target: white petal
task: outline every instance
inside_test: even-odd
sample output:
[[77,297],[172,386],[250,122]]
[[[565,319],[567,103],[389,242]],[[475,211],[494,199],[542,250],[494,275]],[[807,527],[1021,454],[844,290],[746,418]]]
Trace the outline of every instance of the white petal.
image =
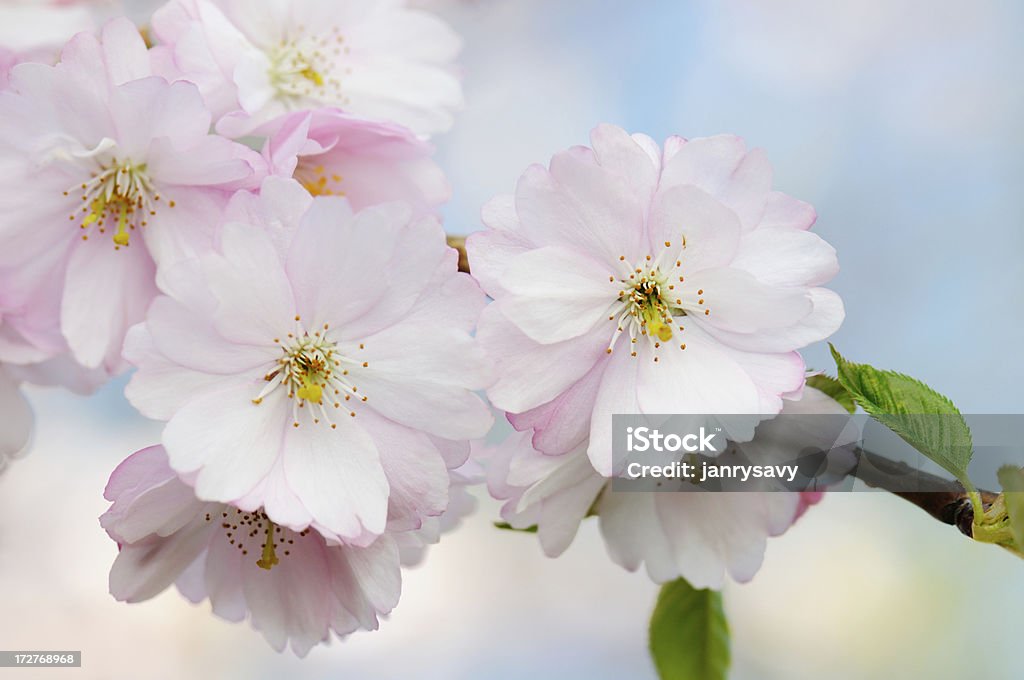
[[[246,374],[261,377],[265,370],[278,358],[280,350],[269,337],[259,345],[236,342],[226,338],[215,329],[211,320],[217,314],[201,314],[171,298],[162,296],[154,300],[149,309],[146,325],[151,342],[170,363],[192,371],[222,376]],[[132,352],[141,370],[146,370],[151,357],[145,353]]]
[[538,537],[545,554],[550,557],[557,557],[567,549],[574,539],[579,527],[598,495],[607,483],[606,479],[595,472],[591,467],[588,458],[584,455],[575,457],[582,469],[577,480],[545,498],[541,515],[538,525]]
[[412,428],[446,439],[469,439],[484,436],[494,422],[488,406],[472,392],[463,387],[453,386],[409,376],[392,376],[381,372],[363,371],[354,380],[360,392],[368,396],[369,401],[366,405],[385,417]]
[[[764,284],[743,270],[732,268],[715,268],[698,272],[687,278],[684,295],[691,308],[696,307],[691,300],[695,297],[704,301],[696,313],[697,323],[731,332],[750,334],[790,327],[806,318],[813,311],[813,302],[806,289]],[[700,314],[701,309],[711,311],[707,316]]]
[[300,657],[305,655],[312,646],[328,638],[330,617],[329,574],[325,546],[319,537],[304,537],[289,546],[290,556],[278,555],[279,562],[269,570],[260,568],[256,563],[257,557],[251,554],[240,562],[240,574],[245,597],[250,611],[253,627],[260,631],[275,649],[282,650],[286,642],[290,641],[293,651]]
[[231,502],[249,493],[266,475],[281,452],[286,422],[290,420],[289,407],[284,389],[278,389],[265,396],[261,405],[251,403],[265,382],[258,379],[248,384],[234,384],[217,391],[204,393],[187,402],[168,423],[163,434],[163,440],[172,468],[183,474],[199,471],[194,484],[196,493],[201,499]]
[[491,230],[506,231],[518,231],[519,221],[515,206],[515,195],[497,195],[484,204],[481,210],[481,222]]
[[121,368],[120,352],[127,329],[144,318],[147,307],[157,292],[154,281],[154,265],[140,242],[116,251],[113,244],[104,237],[78,245],[69,261],[61,309],[61,327],[77,360],[87,367],[95,367],[102,364],[113,372]]
[[735,213],[701,189],[693,186],[678,186],[660,190],[655,197],[648,223],[651,253],[665,253],[668,257],[665,261],[669,269],[677,259],[682,263],[682,274],[687,276],[704,269],[727,265],[733,258],[739,246],[741,226]]
[[637,397],[641,384],[638,378],[639,362],[626,351],[615,351],[607,360],[607,364],[603,374],[591,417],[588,456],[595,469],[605,477],[610,477],[614,471],[612,441],[612,414],[640,414],[640,406]]
[[760,229],[782,228],[807,230],[815,223],[817,216],[814,208],[808,203],[798,200],[780,192],[769,192],[765,210],[759,225]]
[[111,568],[109,579],[110,592],[118,601],[139,602],[152,598],[173,583],[209,543],[212,527],[203,517],[197,517],[188,525],[167,538],[158,537],[122,547]]
[[146,46],[138,28],[128,18],[118,18],[110,21],[103,26],[101,33],[101,43],[108,76],[112,84],[117,85],[129,81],[151,76]]
[[607,317],[620,292],[617,283],[609,280],[614,273],[611,267],[562,247],[546,247],[520,254],[508,264],[499,282],[510,294],[497,302],[502,313],[532,339],[540,343],[549,344],[578,337],[588,332],[601,320]]
[[657,493],[623,492],[616,493],[609,490],[602,496],[597,509],[600,520],[600,529],[609,555],[612,560],[629,571],[636,571],[641,564],[646,564],[647,572],[654,581],[660,583],[678,578],[678,570],[662,530],[655,508]]
[[552,401],[520,414],[512,413],[507,414],[509,422],[519,431],[534,430],[532,444],[537,450],[549,455],[565,453],[582,444],[590,432],[590,415],[594,409],[606,362],[602,361],[597,363],[581,378]]
[[840,271],[834,248],[812,232],[778,228],[780,229],[759,229],[745,235],[741,241],[739,250],[731,266],[747,271],[764,284],[787,286],[819,286],[830,280]]
[[512,231],[492,229],[470,234],[466,242],[466,247],[472,274],[487,294],[496,299],[506,294],[499,282],[509,262],[517,256],[531,249],[531,244],[524,238]]
[[354,217],[347,201],[333,198],[317,198],[303,218],[291,244],[287,267],[299,310],[311,328],[318,328],[325,323],[340,326],[360,316],[377,304],[387,289],[380,285],[380,258],[386,258],[393,247],[387,240],[397,232],[394,220],[380,225],[369,213]]
[[639,356],[634,360],[638,365],[638,403],[642,412],[648,414],[690,414],[703,415],[726,414],[757,414],[760,401],[758,390],[749,374],[711,339],[696,329],[687,328],[681,335],[687,346],[685,350],[680,349],[675,337],[657,353],[659,361],[654,363],[651,349],[645,345],[639,351]]
[[389,535],[384,535],[366,548],[335,547],[328,550],[331,584],[336,598],[364,629],[376,629],[378,624],[378,615],[390,612],[398,602],[401,588],[400,564],[397,546]]
[[333,429],[323,421],[317,424],[304,423],[300,428],[288,428],[285,444],[285,472],[289,485],[318,524],[345,539],[364,544],[374,535],[382,534],[386,525],[389,487],[374,441],[356,418],[340,413],[335,419],[337,428]]
[[569,388],[604,357],[611,334],[599,326],[583,337],[551,344],[539,344],[525,335],[502,314],[497,304],[490,304],[481,314],[477,337],[481,345],[495,364],[498,379],[488,390],[488,396],[498,408],[515,413],[538,407],[552,400]]
[[626,181],[643,206],[649,205],[657,185],[660,165],[640,144],[623,129],[613,125],[602,124],[592,130],[590,137],[597,161],[603,168],[616,174]]
[[845,317],[844,305],[840,297],[831,290],[823,288],[812,288],[807,292],[813,306],[811,312],[797,322],[788,327],[776,328],[752,334],[734,333],[717,328],[709,324],[704,326],[705,330],[719,341],[732,347],[753,352],[790,352],[826,338],[837,331]]
[[223,229],[221,239],[222,255],[212,254],[203,259],[202,268],[211,294],[218,303],[214,326],[224,338],[240,343],[253,344],[273,343],[274,339],[294,327],[295,305],[291,287],[278,254],[268,236],[258,229],[241,224],[228,224]]
[[449,474],[443,458],[428,436],[385,419],[369,409],[365,409],[356,417],[366,429],[373,433],[373,437],[390,490],[388,501],[388,531],[402,531],[421,528],[423,518],[440,516],[448,505]]
[[728,135],[719,135],[713,137],[693,139],[685,143],[669,159],[667,154],[661,180],[662,188],[679,185],[694,185],[709,193],[736,213],[745,231],[753,230],[760,222],[771,187],[772,171],[762,150],[756,149],[748,153],[742,139]]
[[222,535],[218,535],[218,540],[212,540],[206,553],[205,588],[211,603],[213,613],[229,621],[239,622],[244,619],[248,610],[241,579],[241,552]]
[[[571,152],[564,152],[552,160],[552,173],[539,165],[529,166],[518,182],[515,197],[515,204],[520,226],[518,231],[529,241],[538,245],[560,246],[582,252],[600,261],[615,262],[621,255],[632,261],[640,257],[642,246],[642,211],[635,196],[630,195],[626,183],[593,163],[582,162]],[[553,176],[557,168],[560,180]]]
[[124,359],[137,367],[125,389],[125,395],[131,404],[147,417],[159,420],[168,420],[188,400],[199,392],[220,386],[221,376],[192,370],[179,366],[165,357],[156,346],[145,324],[139,324],[129,329],[125,342]]

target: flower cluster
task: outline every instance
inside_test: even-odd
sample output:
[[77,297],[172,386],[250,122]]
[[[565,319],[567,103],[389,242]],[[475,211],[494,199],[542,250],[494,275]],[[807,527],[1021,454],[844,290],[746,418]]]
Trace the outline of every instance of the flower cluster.
[[[121,601],[145,601],[171,585],[230,621],[249,619],[274,647],[304,655],[320,641],[376,625],[398,602],[402,571],[474,506],[464,487],[486,478],[509,523],[536,527],[545,552],[556,556],[569,545],[583,517],[597,514],[613,560],[661,581],[684,576],[700,588],[750,578],[760,565],[766,537],[782,533],[819,496],[791,494],[613,494],[610,418],[615,413],[761,414],[838,412],[841,407],[806,384],[800,349],[833,333],[843,319],[842,302],[823,286],[838,270],[834,250],[808,230],[816,217],[810,206],[773,190],[765,156],[732,137],[656,142],[607,125],[593,131],[592,148],[576,147],[526,171],[512,196],[496,198],[483,210],[486,229],[467,243],[474,277],[460,272],[438,216],[451,191],[426,136],[447,130],[463,99],[453,63],[461,41],[438,17],[401,1],[280,0],[257,10],[239,0],[172,0],[155,12],[145,31],[123,17],[71,37],[58,53],[50,42],[0,55],[0,414],[0,469],[30,444],[33,416],[19,388],[25,382],[87,391],[132,368],[125,396],[143,415],[164,423],[161,443],[131,455],[111,475],[101,524],[121,549],[110,573],[110,592]],[[471,455],[494,421],[483,391],[518,431],[490,454]],[[762,426],[755,435],[768,450],[787,443]]]
[[174,582],[192,600],[209,598],[215,613],[232,621],[248,617],[274,647],[302,654],[330,635],[371,627],[398,602],[401,563],[420,560],[424,548],[472,507],[461,487],[480,478],[465,471],[471,441],[486,434],[494,419],[477,391],[489,385],[489,367],[471,332],[486,299],[473,279],[457,271],[458,253],[448,247],[436,213],[451,191],[424,135],[447,128],[462,96],[451,64],[460,42],[438,18],[398,3],[281,2],[264,14],[236,2],[174,1],[155,12],[146,34],[124,17],[71,37],[62,48],[19,52],[0,92],[0,253],[0,402],[5,424],[0,434],[0,466],[26,449],[31,437],[31,412],[19,390],[21,383],[58,384],[84,392],[133,367],[127,397],[144,415],[166,422],[161,444],[130,456],[112,475],[102,525],[121,548],[110,581],[113,596],[132,602],[152,597]]

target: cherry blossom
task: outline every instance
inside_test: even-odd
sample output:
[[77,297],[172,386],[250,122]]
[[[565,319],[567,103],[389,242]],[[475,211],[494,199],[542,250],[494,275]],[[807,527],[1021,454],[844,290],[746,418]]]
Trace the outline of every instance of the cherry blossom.
[[262,508],[273,522],[298,530],[310,526],[333,539],[366,546],[388,527],[418,528],[426,518],[439,516],[448,504],[449,471],[467,460],[470,440],[484,435],[493,421],[489,409],[474,392],[489,381],[486,360],[470,334],[485,298],[470,277],[456,271],[457,252],[447,247],[440,225],[433,217],[414,218],[405,204],[383,204],[354,213],[344,198],[311,197],[294,181],[268,177],[259,197],[239,197],[227,211],[236,221],[223,226],[217,251],[185,264],[165,277],[167,295],[154,300],[145,323],[131,330],[125,346],[125,357],[138,368],[127,388],[128,399],[146,416],[168,421],[163,438],[172,467],[191,481],[201,499],[231,503],[246,511]]
[[452,113],[462,106],[461,88],[452,64],[461,47],[461,40],[443,21],[425,11],[407,8],[402,0],[380,0],[371,3],[354,0],[285,0],[268,4],[253,12],[251,3],[238,0],[173,0],[153,15],[153,33],[159,43],[153,52],[163,74],[196,82],[218,116],[229,114],[254,128],[286,112],[334,106],[364,117],[402,124],[423,135],[446,131],[452,125]]
[[261,509],[243,510],[220,503],[199,501],[168,465],[166,453],[159,445],[137,452],[123,462],[112,474],[104,495],[113,504],[99,521],[121,548],[110,572],[110,591],[117,600],[137,603],[151,598],[173,584],[193,603],[209,599],[214,614],[232,622],[247,618],[278,652],[289,645],[296,654],[303,657],[313,645],[328,639],[332,631],[341,637],[359,629],[376,630],[380,615],[388,613],[398,602],[401,581],[399,550],[391,536],[382,536],[366,547],[334,545],[312,529],[296,531],[275,524]]
[[452,472],[453,504],[442,514],[420,529],[385,533],[366,547],[336,544],[309,528],[297,531],[275,524],[261,508],[247,511],[226,504],[200,501],[169,466],[166,451],[158,445],[134,453],[113,471],[104,496],[113,504],[99,521],[120,547],[110,574],[110,590],[116,599],[134,603],[150,599],[173,584],[191,602],[209,600],[215,615],[234,622],[247,618],[278,652],[288,646],[301,657],[315,644],[359,630],[376,630],[380,616],[390,612],[399,601],[402,568],[422,561],[426,549],[476,507],[465,486],[481,479],[473,461]]
[[811,206],[771,189],[771,170],[761,150],[748,151],[741,139],[728,135],[687,141],[673,136],[661,150],[650,138],[604,124],[592,131],[592,148],[576,147],[555,155],[548,169],[534,164],[520,178],[515,195],[495,198],[484,208],[483,219],[489,230],[470,235],[467,246],[474,275],[494,301],[481,316],[478,337],[496,364],[497,380],[487,394],[519,430],[534,428],[536,448],[551,454],[565,453],[588,439],[590,459],[601,474],[612,475],[610,438],[612,413],[775,414],[781,410],[783,396],[800,394],[806,367],[797,350],[836,331],[845,314],[839,297],[821,286],[839,270],[833,248],[808,230],[816,218]]
[[196,88],[188,83],[173,83],[151,75],[146,47],[135,26],[123,18],[106,23],[100,36],[81,33],[66,46],[58,65],[22,64],[12,70],[10,88],[0,94],[0,199],[6,208],[0,219],[0,284],[6,309],[47,309],[59,319],[59,330],[75,358],[86,367],[104,366],[111,374],[121,369],[120,351],[126,329],[140,320],[156,292],[156,263],[169,264],[209,246],[212,229],[233,190],[257,185],[263,164],[259,156],[245,147],[209,133],[211,119]]

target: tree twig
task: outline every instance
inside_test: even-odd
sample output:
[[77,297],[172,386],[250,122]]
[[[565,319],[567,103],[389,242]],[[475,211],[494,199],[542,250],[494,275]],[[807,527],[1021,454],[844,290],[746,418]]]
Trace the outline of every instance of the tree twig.
[[458,271],[465,273],[470,273],[467,251],[465,245],[466,241],[466,237],[460,236],[452,236],[446,236],[448,245],[459,252]]
[[[858,452],[862,460],[866,460],[871,465],[858,465],[853,472],[854,476],[870,486],[888,491],[917,506],[939,521],[956,527],[966,536],[973,537],[974,510],[966,490],[960,483],[914,469],[902,462],[895,462],[874,453],[859,448]],[[925,491],[904,491],[908,474],[912,474],[927,483],[922,485],[935,490]],[[998,494],[984,490],[979,490],[983,504],[986,509],[997,499]]]

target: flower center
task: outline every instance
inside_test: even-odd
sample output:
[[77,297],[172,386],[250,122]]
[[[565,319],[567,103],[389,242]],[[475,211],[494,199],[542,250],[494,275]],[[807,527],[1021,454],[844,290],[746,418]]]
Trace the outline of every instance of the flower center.
[[[337,425],[331,421],[329,407],[338,410],[347,402],[345,409],[352,418],[357,414],[350,406],[354,397],[359,402],[368,402],[368,397],[358,392],[358,388],[353,382],[352,370],[369,367],[369,363],[344,356],[338,348],[338,343],[329,338],[330,330],[328,323],[311,334],[301,325],[301,317],[295,316],[296,332],[287,334],[286,338],[275,338],[273,342],[280,347],[282,354],[263,378],[267,383],[252,403],[260,405],[264,398],[276,389],[285,389],[292,402],[293,427],[300,427],[299,409],[309,408],[313,422],[318,425],[322,419],[334,429]],[[359,344],[359,350],[365,349],[365,344]]]
[[[629,335],[632,357],[638,356],[635,346],[639,338],[646,337],[654,350],[654,361],[659,362],[658,350],[686,329],[676,320],[691,314],[711,315],[704,298],[704,290],[687,291],[682,271],[683,263],[681,258],[667,264],[663,262],[672,247],[671,242],[665,241],[665,251],[656,257],[646,256],[643,262],[634,266],[627,265],[625,255],[618,258],[624,269],[619,278],[610,275],[610,282],[618,282],[623,285],[607,319],[616,325],[606,351],[610,355],[622,334]],[[686,350],[686,343],[678,343],[678,350]],[[685,236],[681,248],[686,249]]]
[[345,196],[345,192],[341,188],[343,177],[336,173],[327,173],[323,165],[316,164],[300,159],[293,176],[298,181],[314,196]]
[[266,570],[270,570],[291,554],[291,550],[297,540],[301,540],[309,534],[310,530],[306,529],[300,532],[295,532],[277,525],[269,519],[263,510],[248,512],[226,505],[218,518],[215,512],[206,512],[205,521],[212,522],[219,520],[225,539],[245,556],[249,555],[251,548],[261,556],[255,560],[258,567]]
[[324,33],[309,34],[300,25],[291,39],[286,38],[268,51],[270,66],[268,74],[272,85],[282,100],[291,101],[312,98],[341,103],[348,103],[341,93],[341,81],[334,75],[339,70],[334,67],[341,56],[350,52],[337,25]]
[[[79,221],[83,240],[88,240],[90,227],[102,234],[109,230],[113,231],[112,238],[116,250],[129,245],[130,232],[147,226],[147,220],[156,214],[156,207],[161,198],[148,176],[146,163],[136,164],[129,159],[113,159],[93,173],[90,180],[64,192],[65,196],[80,194],[81,210],[68,216],[70,221]],[[172,209],[176,204],[171,200],[168,204]]]

